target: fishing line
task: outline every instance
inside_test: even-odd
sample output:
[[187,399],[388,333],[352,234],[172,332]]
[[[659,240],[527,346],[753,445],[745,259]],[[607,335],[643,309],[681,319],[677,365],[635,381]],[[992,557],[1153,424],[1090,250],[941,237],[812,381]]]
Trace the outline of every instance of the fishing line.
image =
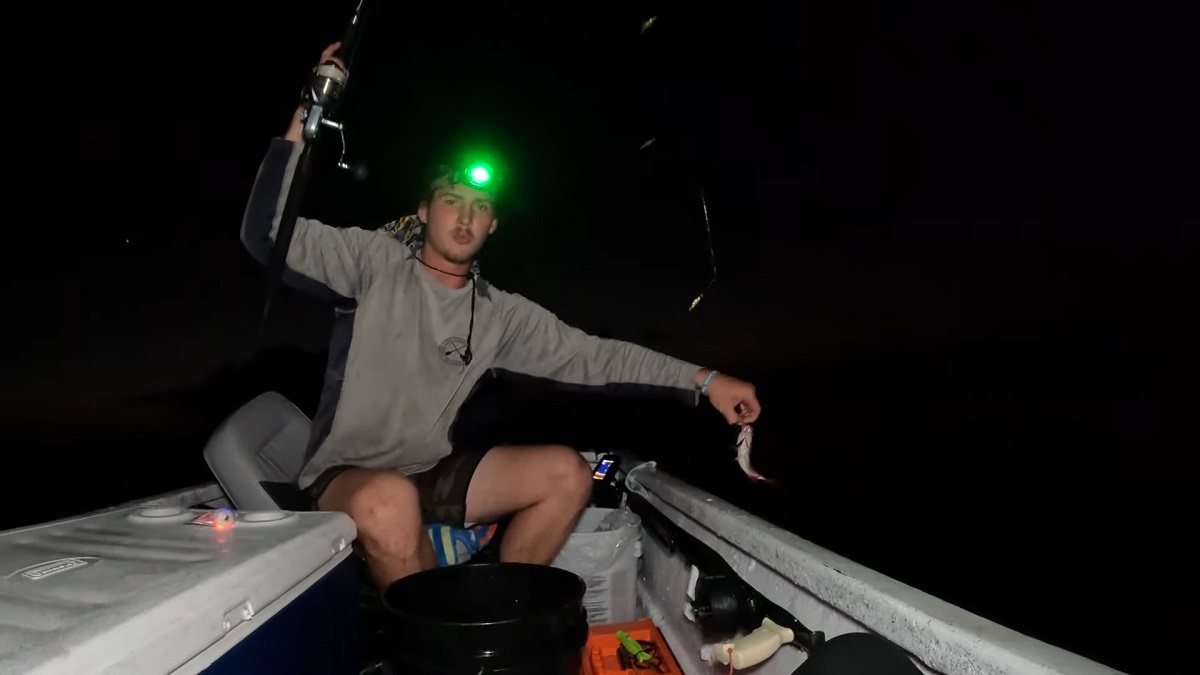
[[[694,311],[718,279],[718,269],[713,240],[712,229],[708,211],[705,190],[701,183],[699,194],[705,226],[706,236],[710,257],[711,276],[708,282],[700,293],[693,299],[688,308],[689,312]],[[641,34],[645,35],[657,22],[659,16],[655,15],[642,22],[640,29]],[[646,149],[656,141],[658,137],[652,137],[641,145],[639,152]]]
[[713,242],[711,226],[709,219],[705,195],[703,187],[700,188],[700,196],[703,212],[710,256],[710,260],[712,276],[702,292],[693,300],[688,311],[693,311],[716,280],[718,276],[717,264]]

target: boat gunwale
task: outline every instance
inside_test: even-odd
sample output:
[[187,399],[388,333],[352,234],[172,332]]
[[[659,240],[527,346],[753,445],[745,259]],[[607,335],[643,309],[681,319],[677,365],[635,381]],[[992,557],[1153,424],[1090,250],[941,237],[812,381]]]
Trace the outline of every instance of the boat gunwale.
[[[973,613],[824,548],[687,483],[651,464],[625,454],[622,464],[634,468],[634,478],[666,515],[694,536],[718,538],[860,624],[900,646],[932,670],[945,673],[967,673],[982,675],[1010,675],[1014,673],[1045,675],[1124,675],[1121,671],[1017,631]],[[822,626],[808,626],[819,631]]]

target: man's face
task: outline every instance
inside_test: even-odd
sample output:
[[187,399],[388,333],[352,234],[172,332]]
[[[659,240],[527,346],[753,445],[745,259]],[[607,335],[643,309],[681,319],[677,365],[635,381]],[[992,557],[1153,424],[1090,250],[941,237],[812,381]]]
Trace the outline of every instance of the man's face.
[[429,204],[421,204],[418,210],[418,216],[426,225],[426,245],[448,262],[455,264],[468,264],[478,254],[488,236],[496,230],[498,222],[494,214],[491,194],[461,183],[437,187]]

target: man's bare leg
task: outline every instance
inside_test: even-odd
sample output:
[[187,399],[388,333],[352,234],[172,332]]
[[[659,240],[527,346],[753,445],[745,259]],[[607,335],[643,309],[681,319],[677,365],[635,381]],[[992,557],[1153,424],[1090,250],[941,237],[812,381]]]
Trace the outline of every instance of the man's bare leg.
[[346,512],[354,521],[358,531],[357,543],[361,546],[374,582],[381,591],[397,579],[424,570],[436,567],[434,550],[422,522],[417,487],[406,478],[393,472],[351,468],[337,475],[321,495],[317,506],[322,510]]
[[592,470],[578,453],[569,447],[547,445],[543,446],[504,446],[495,448],[484,456],[476,470],[469,486],[466,502],[466,518],[468,522],[492,522],[508,514],[514,514],[501,542],[500,559],[506,562],[550,563],[562,548],[590,498],[592,483]]

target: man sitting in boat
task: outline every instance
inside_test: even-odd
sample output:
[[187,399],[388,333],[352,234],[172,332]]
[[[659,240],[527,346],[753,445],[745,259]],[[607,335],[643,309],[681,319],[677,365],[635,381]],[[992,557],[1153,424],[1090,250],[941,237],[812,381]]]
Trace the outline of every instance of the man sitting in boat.
[[[396,579],[437,565],[424,523],[435,522],[460,527],[512,516],[498,552],[502,561],[550,564],[565,542],[591,495],[591,470],[574,449],[562,446],[451,447],[450,430],[459,410],[481,377],[490,371],[508,371],[581,386],[638,385],[695,406],[702,395],[732,424],[752,424],[761,412],[752,384],[625,342],[594,337],[568,325],[530,299],[489,286],[471,265],[488,237],[497,232],[499,196],[488,177],[456,168],[434,177],[416,212],[424,233],[420,247],[409,248],[390,231],[334,227],[310,218],[298,218],[286,260],[289,271],[357,303],[350,339],[344,344],[343,373],[332,373],[314,426],[309,459],[298,480],[318,509],[344,511],[356,522],[361,550],[376,584],[382,589]],[[272,139],[255,181],[242,225],[242,240],[263,264],[267,262],[303,142],[301,114],[299,109],[283,137]],[[326,49],[321,62],[332,60],[337,43]]]

